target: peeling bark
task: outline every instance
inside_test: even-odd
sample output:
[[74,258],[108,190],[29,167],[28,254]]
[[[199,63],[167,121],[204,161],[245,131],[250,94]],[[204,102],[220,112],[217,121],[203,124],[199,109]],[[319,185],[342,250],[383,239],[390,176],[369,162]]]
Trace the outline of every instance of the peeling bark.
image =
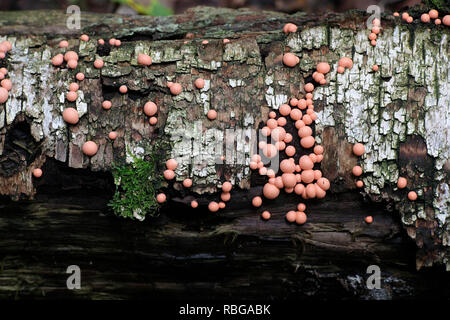
[[[178,183],[187,177],[193,178],[195,192],[206,197],[226,179],[243,189],[255,188],[249,166],[251,133],[266,119],[270,108],[276,109],[290,98],[301,93],[317,62],[328,61],[332,66],[327,85],[315,89],[314,100],[319,117],[315,126],[316,142],[324,145],[325,153],[321,169],[332,182],[331,193],[357,192],[350,170],[359,161],[364,171],[364,189],[361,193],[376,202],[382,202],[401,216],[401,223],[418,245],[417,268],[443,262],[450,270],[449,187],[450,120],[449,67],[449,29],[443,26],[406,25],[388,15],[382,18],[383,31],[374,48],[367,39],[366,17],[359,12],[318,17],[298,13],[290,16],[279,13],[207,8],[200,7],[189,11],[184,15],[161,18],[82,14],[82,32],[93,35],[88,43],[78,41],[79,33],[65,28],[65,15],[58,12],[0,13],[0,40],[7,39],[13,43],[13,49],[6,59],[13,89],[6,104],[0,107],[1,153],[4,157],[6,136],[20,116],[29,123],[31,134],[42,152],[18,173],[0,178],[0,192],[16,198],[22,196],[33,197],[35,190],[31,174],[33,168],[42,166],[46,156],[65,163],[72,168],[88,168],[94,171],[108,171],[113,163],[126,161],[126,147],[139,156],[150,153],[156,138],[171,142],[170,156],[184,160],[176,171]],[[64,107],[70,105],[63,99],[69,83],[73,81],[76,72],[52,67],[50,58],[61,51],[56,44],[65,38],[80,55],[79,71],[85,72],[86,80],[81,82],[78,100],[72,104],[79,112],[80,122],[69,129],[60,116]],[[148,99],[159,105],[159,124],[151,126],[141,110]],[[396,183],[399,176],[408,177],[408,190],[415,190],[420,197],[416,202],[408,201],[405,190],[397,190]],[[280,57],[288,48],[302,60],[296,68],[285,68]],[[100,145],[98,153],[90,159],[82,154],[81,146],[88,138]],[[95,40],[114,37],[122,40],[122,47],[97,49]],[[343,74],[336,73],[337,61],[342,56],[352,57],[355,66]],[[173,97],[166,87],[166,81],[176,81],[183,85],[183,94]],[[137,53],[149,53],[154,61],[151,67],[143,68],[137,64]],[[366,152],[360,160],[351,154],[351,144],[362,141],[366,147]],[[299,32],[285,36],[282,28],[285,22],[297,23]],[[193,82],[199,75],[207,81],[203,90],[194,89]],[[101,55],[106,66],[100,71],[92,67],[92,62]],[[219,112],[218,120],[208,121],[205,115],[211,107]],[[105,113],[101,106],[103,98],[111,100],[114,107]],[[118,139],[111,143],[106,137],[110,130],[118,131]],[[225,164],[217,166],[216,158],[222,151],[226,157]],[[118,86],[128,85],[129,95],[119,95]],[[223,150],[230,139],[235,141],[233,150]],[[194,40],[183,39],[187,32],[195,33]],[[370,71],[373,64],[381,66],[377,73]],[[231,38],[231,43],[223,45],[222,38]],[[201,45],[202,39],[208,39],[209,45]]]

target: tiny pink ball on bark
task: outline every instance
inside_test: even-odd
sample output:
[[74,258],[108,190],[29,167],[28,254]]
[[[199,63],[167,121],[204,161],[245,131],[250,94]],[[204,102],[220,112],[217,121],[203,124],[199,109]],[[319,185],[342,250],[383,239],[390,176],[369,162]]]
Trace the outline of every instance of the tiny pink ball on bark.
[[69,86],[69,91],[74,91],[74,92],[78,91],[79,87],[78,83],[73,82],[73,84],[72,82]]
[[59,54],[55,56],[52,59],[52,64],[55,66],[59,66],[63,63],[64,59],[62,54]]
[[111,140],[115,140],[117,137],[117,133],[115,131],[111,131],[108,135],[108,136]]
[[69,91],[66,95],[66,99],[70,102],[73,102],[77,100],[78,96],[78,94],[77,93],[73,91]]
[[166,200],[166,195],[163,193],[159,193],[157,196],[157,202],[160,203],[160,204],[165,202]]
[[181,84],[177,83],[173,83],[170,87],[170,91],[173,95],[177,95],[181,93],[182,92],[182,88]]
[[68,41],[64,40],[63,40],[59,42],[59,47],[62,48],[67,48],[69,45]]
[[153,102],[151,101],[149,101],[145,103],[144,108],[144,113],[148,116],[152,116],[156,114],[158,109],[157,110],[157,105]]
[[9,95],[7,90],[5,88],[1,87],[0,88],[0,104],[2,104],[6,102],[7,100]]
[[156,125],[158,121],[157,117],[156,117],[152,116],[154,117],[150,117],[149,122],[151,125]]
[[78,64],[77,60],[72,59],[67,62],[67,67],[71,69],[75,69],[76,68]]
[[1,87],[5,88],[8,92],[9,91],[12,89],[12,83],[10,79],[5,79],[0,82]]
[[148,66],[152,64],[152,60],[150,56],[146,54],[139,54],[137,60],[139,64],[143,65]]
[[172,170],[168,169],[163,172],[164,177],[166,180],[170,180],[174,179],[175,175],[175,172]]
[[82,73],[80,72],[76,74],[76,79],[79,81],[83,81],[85,79],[85,75]]
[[70,124],[74,124],[78,123],[79,120],[79,116],[77,110],[73,108],[65,108],[63,112],[63,120],[68,123]]
[[205,82],[202,78],[197,78],[199,79],[196,79],[194,83],[196,87],[196,88],[200,89],[204,88]]
[[88,156],[92,156],[96,154],[98,150],[98,147],[96,143],[92,141],[88,141],[83,144],[82,149],[83,153]]
[[123,94],[127,93],[128,89],[126,85],[121,85],[119,88],[119,92]]
[[211,120],[215,120],[217,117],[217,112],[214,110],[209,110],[207,114],[208,119]]
[[112,105],[111,101],[107,100],[106,100],[102,102],[102,105],[103,109],[108,110],[112,107]]
[[191,179],[188,178],[183,181],[183,185],[185,188],[189,188],[191,187],[193,183]]
[[80,40],[85,41],[85,42],[89,41],[89,36],[85,34],[83,34],[82,36],[81,34]]
[[39,178],[41,177],[43,173],[41,169],[39,168],[35,168],[37,169],[34,169],[32,173],[35,178]]
[[79,58],[77,53],[74,51],[69,51],[65,53],[64,58],[65,61],[74,60],[78,61]]

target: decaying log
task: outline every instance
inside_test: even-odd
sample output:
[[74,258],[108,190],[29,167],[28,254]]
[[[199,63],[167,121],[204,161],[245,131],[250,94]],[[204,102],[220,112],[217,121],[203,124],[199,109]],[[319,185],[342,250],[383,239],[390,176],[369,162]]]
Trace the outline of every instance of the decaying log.
[[[44,249],[32,246],[21,251],[42,257],[46,249],[58,256],[58,248],[73,246],[90,251],[103,264],[130,249],[135,259],[153,259],[152,267],[162,280],[149,281],[151,291],[186,292],[202,286],[226,286],[227,281],[200,280],[192,287],[186,282],[178,287],[160,268],[174,261],[174,272],[180,272],[184,263],[206,262],[214,268],[229,260],[236,263],[223,267],[236,285],[242,278],[236,268],[256,268],[259,272],[249,283],[248,294],[258,296],[252,285],[268,282],[283,292],[280,278],[285,280],[292,295],[308,295],[308,290],[294,288],[303,280],[360,296],[370,296],[361,279],[363,265],[375,261],[385,267],[392,282],[419,281],[419,274],[401,265],[412,265],[404,250],[412,250],[404,231],[417,243],[416,267],[444,264],[450,270],[449,185],[449,34],[448,27],[415,23],[409,26],[389,15],[382,16],[382,33],[373,48],[368,40],[367,15],[354,11],[339,15],[316,16],[200,7],[181,15],[161,18],[82,14],[81,30],[66,29],[66,16],[59,12],[0,12],[0,40],[7,39],[13,43],[13,49],[2,63],[8,68],[13,87],[7,102],[0,106],[0,192],[16,199],[39,197],[39,187],[48,199],[54,168],[62,165],[74,175],[87,170],[93,175],[109,172],[113,163],[125,163],[127,148],[139,156],[150,153],[156,140],[170,141],[170,156],[181,160],[170,202],[160,217],[137,226],[131,222],[102,217],[95,210],[81,215],[76,209],[52,210],[42,203],[21,203],[16,207],[22,214],[5,213],[0,216],[1,225],[8,226],[8,233],[21,230],[20,217],[29,215],[31,229]],[[298,197],[287,195],[267,204],[274,214],[269,222],[258,220],[259,212],[250,206],[251,197],[261,192],[262,180],[248,169],[252,134],[267,118],[268,113],[292,97],[304,94],[303,85],[310,81],[317,62],[328,61],[331,66],[327,84],[314,90],[314,103],[318,118],[314,127],[316,141],[325,148],[321,169],[332,185],[327,198],[308,202],[308,224],[301,227],[286,224],[282,215],[298,202]],[[235,184],[231,203],[217,217],[188,211],[185,204],[195,196],[204,206],[225,179]],[[77,71],[84,71],[86,79],[80,83],[79,98],[72,105],[79,111],[80,123],[67,127],[60,114],[69,105],[64,96]],[[51,66],[51,57],[63,51],[57,44],[65,38],[81,58],[76,71]],[[0,252],[11,255],[33,238],[18,231],[19,245],[2,236]],[[143,113],[143,105],[150,99],[159,106],[157,126],[151,126]],[[364,189],[358,191],[350,169],[359,162],[364,171]],[[84,156],[80,148],[88,138],[100,146],[98,153],[91,158]],[[294,68],[286,68],[280,59],[287,50],[300,57],[300,64]],[[337,61],[342,56],[352,57],[354,66],[343,74],[336,73]],[[97,47],[97,38],[122,40],[119,48]],[[137,64],[137,53],[150,53],[153,65],[145,69]],[[367,151],[360,159],[352,155],[351,148],[354,142],[364,142]],[[169,80],[183,84],[183,93],[172,97],[166,85]],[[131,244],[119,243],[114,234],[122,231],[129,235],[136,231]],[[392,297],[408,296],[420,288],[411,283],[409,292],[385,291]],[[40,166],[50,174],[38,182],[30,172]],[[85,294],[116,295],[113,288],[98,291],[94,284]],[[299,26],[298,32],[286,35],[281,30],[288,21]],[[195,184],[190,192],[183,191],[179,182],[189,176]],[[68,229],[81,230],[81,234],[59,241],[58,237]],[[399,176],[408,177],[407,190],[397,190],[396,183]],[[193,82],[199,75],[207,81],[203,90],[194,89]],[[106,66],[100,71],[91,65],[96,57],[102,57]],[[205,115],[210,108],[218,111],[218,119],[210,122]],[[87,183],[83,178],[56,182],[71,193],[67,181]],[[103,99],[112,100],[113,108],[107,112],[100,107]],[[416,202],[409,201],[405,195],[413,189],[420,196]],[[376,221],[368,227],[362,220],[369,211]],[[218,296],[226,296],[238,289],[221,287]],[[30,278],[30,283],[40,282],[47,277],[42,273]],[[54,225],[55,232],[44,239],[45,227]],[[119,133],[113,143],[106,136],[111,129]],[[78,41],[81,32],[92,36],[89,42]],[[119,94],[118,86],[128,85],[129,94]],[[20,270],[19,265],[7,262],[5,269]],[[225,155],[225,163],[217,166],[217,154]],[[66,257],[63,253],[56,265],[62,266]],[[95,253],[95,247],[103,238],[105,242]],[[275,266],[280,273],[275,276],[269,271]],[[90,258],[79,251],[76,259]],[[377,73],[371,69],[374,64],[381,66]],[[194,39],[186,39],[186,33],[193,33]],[[297,270],[302,270],[297,282]],[[183,214],[173,213],[180,208]]]

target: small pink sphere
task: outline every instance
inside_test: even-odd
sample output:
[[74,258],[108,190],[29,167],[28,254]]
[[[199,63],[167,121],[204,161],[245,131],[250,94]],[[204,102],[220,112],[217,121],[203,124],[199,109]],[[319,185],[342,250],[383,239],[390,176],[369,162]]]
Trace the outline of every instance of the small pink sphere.
[[157,112],[157,106],[154,102],[150,101],[149,101],[145,103],[144,108],[144,113],[148,116],[152,116],[156,114]]
[[294,211],[289,211],[286,215],[285,217],[288,222],[292,223],[296,221],[296,212]]
[[261,215],[261,217],[265,220],[269,220],[271,216],[270,212],[268,211],[264,211]]
[[375,72],[379,70],[379,66],[377,65],[373,65],[372,68],[373,71]]
[[214,110],[209,110],[207,114],[208,119],[211,120],[215,120],[217,117],[217,112]]
[[307,217],[305,213],[300,211],[296,212],[296,217],[295,222],[300,225],[304,224],[307,220]]
[[79,81],[83,81],[85,79],[85,75],[82,73],[80,72],[76,74],[76,79]]
[[88,156],[92,156],[96,154],[98,150],[98,147],[96,143],[92,141],[88,141],[83,144],[82,149],[83,153]]
[[10,42],[6,40],[5,40],[1,42],[1,45],[6,47],[6,51],[10,51],[12,49],[12,45],[11,42]]
[[416,192],[414,191],[410,191],[408,194],[408,199],[412,201],[415,201],[417,198],[418,197]]
[[436,24],[434,25],[440,25],[442,23],[441,19],[435,19],[434,23]]
[[115,131],[111,131],[108,135],[108,136],[111,140],[115,140],[117,137],[117,133]]
[[111,101],[107,100],[106,100],[104,101],[103,101],[102,105],[103,109],[108,110],[112,107],[112,105]]
[[232,184],[229,182],[227,181],[223,183],[222,186],[222,191],[225,192],[230,192],[232,189]]
[[99,69],[103,68],[104,64],[104,61],[101,59],[96,59],[94,62],[94,67],[98,69]]
[[1,87],[5,88],[8,92],[9,91],[12,89],[12,83],[10,79],[3,79],[0,83]]
[[74,91],[74,92],[78,91],[79,87],[80,86],[76,83],[74,82],[70,84],[69,87],[69,91]]
[[6,102],[7,100],[9,95],[7,90],[5,88],[1,87],[0,88],[0,104],[2,104]]
[[98,44],[103,45],[105,44],[105,41],[102,39],[98,39]]
[[360,176],[362,173],[363,172],[361,167],[359,166],[354,166],[352,170],[353,175],[356,176]]
[[128,89],[126,85],[121,85],[119,88],[119,92],[123,94],[127,93]]
[[286,66],[291,67],[293,67],[297,65],[300,61],[300,60],[297,56],[292,53],[288,52],[283,55],[283,62]]
[[202,43],[204,45],[208,44],[210,42],[207,40],[203,40]]
[[219,209],[220,208],[218,203],[213,201],[214,202],[210,202],[208,205],[208,207],[209,211],[213,212],[217,212]]
[[196,88],[200,89],[204,88],[205,82],[202,78],[199,78],[195,80],[194,84],[196,87]]
[[152,64],[152,60],[150,56],[146,54],[139,54],[137,60],[139,64],[143,65],[148,66]]
[[413,17],[409,16],[406,20],[407,23],[412,23],[413,21]]
[[118,47],[121,46],[121,40],[116,39],[114,43],[114,46]]
[[115,38],[111,38],[109,41],[109,43],[112,47],[113,46],[115,45],[115,41],[116,39]]
[[286,34],[290,33],[294,33],[297,32],[297,28],[298,29],[296,25],[292,23],[289,23],[285,24],[283,28],[283,32]]
[[188,178],[183,181],[183,185],[185,188],[189,188],[191,187],[193,183],[191,179]]
[[69,91],[66,95],[66,97],[69,102],[73,102],[77,100],[78,97],[77,92],[71,91]]
[[43,173],[41,169],[39,168],[35,168],[37,169],[34,169],[32,173],[35,178],[39,178],[41,177]]
[[191,203],[191,207],[193,208],[197,208],[198,206],[198,202],[196,200],[192,200]]
[[167,169],[171,170],[175,170],[177,168],[178,164],[176,160],[172,158],[168,160],[167,160],[165,164],[166,164]]
[[170,180],[174,179],[175,175],[175,172],[172,170],[168,169],[163,172],[164,177],[166,180]]
[[82,36],[81,34],[80,40],[85,41],[85,42],[89,41],[89,36],[85,34],[83,34]]
[[151,117],[149,120],[149,123],[152,125],[156,125],[158,121],[157,117],[153,117],[155,116]]
[[426,13],[425,13],[421,15],[421,20],[423,23],[427,23],[430,22],[430,15]]
[[178,83],[173,83],[170,87],[170,91],[173,95],[177,95],[181,93],[182,91],[182,86]]
[[321,73],[322,74],[327,74],[330,70],[331,69],[330,65],[326,62],[321,62],[317,64],[316,68],[317,72]]
[[231,43],[230,42],[230,40],[228,39],[223,39],[223,44]]
[[296,152],[295,147],[293,146],[288,146],[287,148],[286,146],[285,152],[287,156],[294,156]]
[[75,69],[76,68],[78,64],[77,60],[72,59],[67,62],[67,67],[71,69]]
[[262,201],[261,197],[257,196],[253,198],[252,201],[252,205],[255,207],[260,207],[262,205]]
[[157,198],[157,202],[160,203],[160,204],[165,202],[167,197],[166,196],[164,193],[159,193],[156,198]]
[[64,60],[64,58],[62,54],[59,54],[55,56],[52,59],[52,63],[54,66],[58,66],[62,64]]
[[79,116],[77,110],[73,108],[65,108],[63,112],[63,120],[68,123],[70,124],[74,124],[78,123],[79,120]]
[[430,13],[428,13],[430,18],[434,19],[438,18],[439,14],[437,10],[433,9],[428,12]]
[[74,51],[69,51],[65,53],[64,58],[65,61],[73,60],[78,61],[79,58],[77,53]]
[[442,20],[442,23],[446,26],[450,26],[450,15],[445,15]]
[[362,156],[364,153],[365,152],[365,148],[363,144],[359,143],[355,143],[352,148],[353,152],[356,156]]
[[67,48],[69,45],[68,41],[64,40],[63,40],[59,42],[59,47],[62,48]]

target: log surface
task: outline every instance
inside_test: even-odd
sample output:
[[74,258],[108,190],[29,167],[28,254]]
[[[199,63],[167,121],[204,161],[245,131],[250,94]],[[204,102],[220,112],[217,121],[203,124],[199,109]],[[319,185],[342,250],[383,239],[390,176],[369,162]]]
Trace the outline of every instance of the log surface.
[[[172,260],[183,265],[185,249],[188,263],[204,269],[208,261],[221,268],[230,263],[226,273],[236,286],[259,261],[258,272],[249,282],[248,292],[258,296],[258,285],[270,280],[282,291],[285,279],[294,295],[307,293],[297,287],[295,270],[302,269],[300,279],[314,282],[329,277],[352,293],[355,275],[364,276],[363,267],[374,260],[402,275],[397,279],[421,282],[421,275],[414,272],[414,254],[416,267],[444,264],[450,269],[449,190],[449,61],[449,31],[447,27],[421,24],[406,25],[387,15],[382,17],[383,32],[373,48],[367,38],[366,15],[354,11],[339,15],[315,16],[199,7],[181,15],[161,18],[82,14],[82,32],[66,29],[66,15],[60,12],[0,12],[0,40],[7,39],[13,43],[13,50],[1,64],[8,68],[13,87],[8,101],[0,107],[0,193],[16,198],[40,197],[50,202],[56,185],[70,193],[70,185],[91,186],[90,178],[76,178],[84,169],[93,174],[108,172],[114,162],[126,162],[126,147],[139,156],[151,153],[154,142],[161,139],[171,142],[170,156],[181,160],[170,204],[159,218],[141,225],[101,215],[102,206],[91,212],[86,204],[76,209],[50,209],[43,203],[18,203],[21,214],[3,213],[0,218],[13,234],[24,227],[22,217],[31,219],[30,226],[38,235],[36,247],[24,248],[19,257],[32,252],[42,245],[55,254],[77,239],[61,239],[63,231],[79,227],[91,242],[79,243],[78,259],[83,256],[81,248],[94,251],[102,236],[107,244],[93,255],[108,266],[107,249],[117,247],[114,256],[127,251],[115,236],[118,229],[129,234],[138,229],[139,236],[132,237],[133,259],[146,260],[156,271],[161,256],[161,268]],[[286,224],[281,216],[299,201],[293,196],[286,196],[268,204],[275,217],[265,224],[258,219],[259,212],[249,206],[251,197],[261,192],[261,180],[252,175],[248,167],[253,132],[266,120],[269,111],[304,93],[303,86],[310,81],[317,62],[327,61],[332,67],[327,84],[314,90],[314,105],[319,117],[314,127],[316,142],[324,146],[325,152],[321,170],[332,183],[331,192],[325,199],[308,203],[308,226],[298,227]],[[186,212],[186,203],[194,196],[204,204],[218,196],[214,193],[226,178],[236,184],[232,201],[224,212],[215,218],[190,212],[181,216],[174,211]],[[71,48],[79,53],[80,61],[76,71],[52,67],[50,58],[63,50],[56,46],[61,39],[68,39]],[[87,79],[80,83],[79,99],[71,105],[63,96],[78,70],[84,72]],[[179,288],[159,270],[160,281],[150,282],[153,293],[161,286],[171,293],[191,290],[188,283]],[[158,125],[151,126],[142,111],[144,102],[154,100],[159,106]],[[226,288],[226,283],[198,278],[195,286],[222,287],[217,296],[235,293],[243,288]],[[76,107],[81,118],[76,126],[67,126],[60,115],[66,106]],[[408,190],[415,190],[420,197],[416,202],[407,201],[407,190],[397,190],[396,183],[399,176],[408,177]],[[359,162],[363,169],[364,190],[355,189],[350,169]],[[300,65],[287,69],[281,62],[282,54],[288,50],[300,57]],[[82,155],[81,146],[89,138],[101,147],[92,159]],[[96,39],[112,37],[123,40],[120,48],[97,48]],[[341,75],[336,72],[337,60],[343,56],[352,57],[355,66]],[[240,254],[237,259],[219,239],[223,235],[236,239]],[[136,58],[140,52],[150,53],[154,63],[149,69],[138,66]],[[18,250],[6,236],[1,241],[2,253],[8,258]],[[183,93],[174,98],[166,87],[168,80],[183,84]],[[352,155],[351,145],[360,141],[366,145],[366,154],[359,159]],[[31,178],[32,169],[42,167],[52,174],[40,181]],[[281,30],[286,21],[299,25],[298,32],[286,36]],[[192,192],[183,191],[179,183],[188,176],[195,182]],[[86,296],[121,294],[90,287]],[[418,292],[420,286],[411,285],[409,293],[389,292],[391,297],[408,296]],[[193,81],[200,76],[206,80],[206,87],[200,91],[194,88]],[[219,111],[218,121],[209,121],[205,116],[209,108]],[[369,211],[376,219],[373,225],[365,226],[362,220]],[[98,56],[106,62],[101,72],[91,65]],[[371,296],[362,285],[349,296]],[[46,225],[57,225],[47,239],[41,238]],[[105,137],[110,130],[118,131],[119,138],[113,143]],[[101,106],[103,99],[112,100],[113,108],[106,113]],[[65,179],[56,175],[61,165],[71,173]],[[16,241],[31,242],[28,234],[17,232]],[[104,194],[108,194],[111,181],[102,176]],[[125,83],[131,91],[122,96],[117,88]],[[225,164],[217,165],[216,156],[222,152],[226,157]],[[92,36],[89,42],[79,42],[81,32]],[[275,266],[281,273],[276,280],[269,269]],[[10,278],[20,269],[18,264],[12,264]],[[380,72],[371,72],[373,64],[380,65]],[[59,192],[55,199],[67,198],[71,196]],[[299,255],[295,238],[303,244]],[[222,38],[231,38],[231,43],[223,45]],[[46,279],[46,275],[38,274],[36,281]],[[193,39],[186,39],[186,33],[193,33]],[[417,247],[412,246],[408,238],[414,239]],[[235,268],[248,270],[241,275]],[[7,202],[5,208],[18,208]],[[225,149],[231,140],[233,149]],[[24,295],[32,295],[27,286]],[[87,231],[85,225],[96,225]]]

